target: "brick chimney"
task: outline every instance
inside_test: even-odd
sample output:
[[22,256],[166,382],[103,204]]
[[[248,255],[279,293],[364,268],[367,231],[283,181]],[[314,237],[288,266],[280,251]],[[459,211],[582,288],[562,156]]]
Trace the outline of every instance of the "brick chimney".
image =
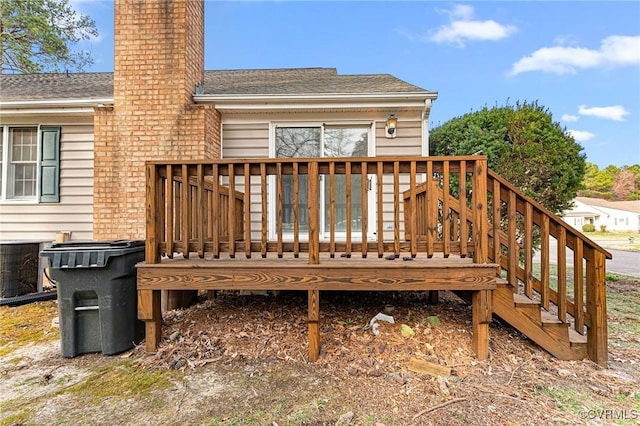
[[211,159],[220,157],[220,113],[211,105],[193,105],[192,98],[196,86],[204,81],[204,0],[115,0],[115,13],[114,106],[96,108],[94,124],[94,239],[145,239],[145,160],[174,160]]

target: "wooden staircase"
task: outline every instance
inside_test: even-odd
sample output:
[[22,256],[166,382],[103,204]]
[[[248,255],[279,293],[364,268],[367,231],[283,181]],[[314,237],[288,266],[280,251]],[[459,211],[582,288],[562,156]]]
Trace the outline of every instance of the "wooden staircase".
[[587,357],[587,338],[571,328],[569,323],[560,321],[556,316],[551,314],[542,308],[540,303],[533,300],[524,295],[516,293],[514,287],[506,281],[498,279],[501,281],[493,292],[493,312],[502,319],[525,335],[544,349],[556,357],[563,360],[579,360]]
[[[493,312],[557,358],[565,360],[576,360],[588,358],[606,368],[608,355],[607,344],[606,289],[605,261],[612,255],[579,232],[567,225],[563,220],[523,193],[517,188],[493,172],[488,170],[488,200],[490,213],[489,260],[501,265],[502,275],[493,296]],[[535,261],[540,265],[539,272],[534,270],[534,248],[539,244],[540,255]],[[554,259],[551,250],[552,240],[556,247]]]
[[[576,360],[588,358],[606,368],[608,355],[607,344],[606,289],[605,261],[612,255],[491,170],[475,170],[476,175],[486,174],[486,183],[472,187],[465,182],[467,178],[463,173],[454,173],[446,168],[431,180],[417,186],[414,197],[419,212],[431,212],[432,218],[427,214],[418,214],[421,219],[414,225],[419,238],[445,241],[469,235],[470,240],[480,238],[485,231],[488,239],[488,251],[486,261],[500,265],[501,272],[497,279],[497,287],[493,292],[493,313],[518,330],[551,354],[562,360]],[[481,230],[471,217],[478,206],[470,201],[474,196],[485,200],[488,217],[487,230]],[[408,191],[405,195],[405,204],[411,204]],[[464,299],[469,299],[467,294],[455,292]],[[477,193],[486,189],[486,199]],[[551,249],[552,243],[556,247],[555,256]],[[438,228],[429,223],[441,223]],[[533,259],[537,249],[540,254]],[[460,170],[467,168],[462,163]],[[436,210],[439,218],[433,217]]]

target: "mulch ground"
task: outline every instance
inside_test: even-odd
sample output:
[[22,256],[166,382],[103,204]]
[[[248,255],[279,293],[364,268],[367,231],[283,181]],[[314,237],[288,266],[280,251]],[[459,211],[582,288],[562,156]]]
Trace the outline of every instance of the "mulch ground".
[[[193,372],[209,369],[236,373],[258,382],[236,394],[218,408],[212,408],[208,414],[222,418],[235,410],[266,409],[274,402],[273,395],[315,395],[323,409],[318,409],[316,424],[333,424],[346,412],[345,424],[488,424],[573,424],[592,419],[584,408],[599,407],[615,410],[630,410],[628,398],[634,398],[640,382],[639,351],[632,348],[611,348],[611,368],[603,369],[589,361],[560,361],[548,354],[511,327],[496,320],[491,325],[490,360],[478,361],[471,349],[471,308],[453,294],[441,291],[440,304],[427,304],[426,293],[377,293],[321,292],[321,357],[316,363],[307,363],[307,292],[287,292],[266,296],[219,292],[213,300],[204,300],[189,309],[165,312],[162,342],[156,354],[147,354],[141,346],[131,354],[149,368],[164,368]],[[425,374],[410,367],[416,360],[443,367],[443,374]],[[378,312],[393,316],[394,323],[380,322],[377,336],[368,324]],[[279,380],[278,377],[302,377],[306,380]],[[403,326],[411,328],[412,335],[402,334]]]

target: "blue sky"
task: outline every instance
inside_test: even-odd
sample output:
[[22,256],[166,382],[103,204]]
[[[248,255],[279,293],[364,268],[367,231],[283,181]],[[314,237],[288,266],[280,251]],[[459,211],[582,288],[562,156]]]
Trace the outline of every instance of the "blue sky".
[[[340,74],[387,73],[440,95],[433,105],[430,122],[432,127],[469,112],[492,106],[535,101],[547,108],[555,120],[565,127],[584,148],[587,160],[602,168],[611,164],[620,166],[640,163],[640,1],[476,2],[400,1],[261,1],[208,1],[205,6],[205,68],[209,70],[308,67],[335,67]],[[96,64],[86,71],[113,71],[113,1],[76,0],[72,2],[80,12],[90,15],[96,22],[100,36],[80,46],[92,52]]]

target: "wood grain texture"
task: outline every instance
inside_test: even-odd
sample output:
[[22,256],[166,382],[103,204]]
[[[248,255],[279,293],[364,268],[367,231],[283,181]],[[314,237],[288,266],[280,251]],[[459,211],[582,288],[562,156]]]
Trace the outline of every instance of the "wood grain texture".
[[472,346],[479,360],[483,360],[488,358],[489,354],[489,324],[492,319],[492,296],[491,291],[485,290],[472,292]]
[[138,293],[138,318],[145,322],[145,349],[152,352],[156,350],[160,342],[161,334],[161,325],[162,321],[161,312],[161,306],[160,291],[154,290],[140,290]]
[[451,289],[468,290],[495,289],[495,273],[497,265],[468,263],[447,260],[391,261],[375,258],[336,259],[316,264],[305,263],[304,259],[282,259],[227,260],[175,260],[158,264],[138,264],[138,289],[183,290],[187,289],[208,290],[220,289],[233,290],[376,290],[447,290]]
[[308,321],[309,343],[309,360],[314,363],[319,357],[321,345],[320,339],[319,320],[320,322],[319,290],[310,290],[308,293]]
[[587,332],[588,350],[589,358],[601,366],[606,368],[608,361],[608,350],[607,341],[608,335],[607,326],[606,303],[606,284],[605,263],[606,259],[604,253],[596,252],[594,256],[595,258],[590,266],[588,261],[586,289],[587,311],[589,315],[590,325]]

